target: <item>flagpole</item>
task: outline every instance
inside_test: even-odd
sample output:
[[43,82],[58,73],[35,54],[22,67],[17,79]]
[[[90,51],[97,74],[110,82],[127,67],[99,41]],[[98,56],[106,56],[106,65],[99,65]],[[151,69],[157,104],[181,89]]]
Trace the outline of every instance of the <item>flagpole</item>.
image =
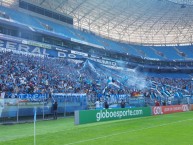
[[34,145],[36,145],[36,107],[34,107]]

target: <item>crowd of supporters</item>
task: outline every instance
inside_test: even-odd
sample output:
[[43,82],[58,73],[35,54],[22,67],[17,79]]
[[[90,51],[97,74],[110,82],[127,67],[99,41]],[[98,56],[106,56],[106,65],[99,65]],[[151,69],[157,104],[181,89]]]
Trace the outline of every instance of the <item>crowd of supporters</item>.
[[[20,54],[16,54],[12,52],[0,52],[0,93],[5,92],[5,98],[18,97],[14,94],[27,94],[40,93],[44,94],[61,93],[86,93],[89,101],[94,102],[98,98],[109,96],[113,94],[127,94],[131,97],[143,97],[152,99],[169,98],[183,98],[184,95],[191,95],[191,81],[187,79],[179,78],[158,78],[149,76],[149,77],[144,78],[148,85],[143,88],[138,88],[130,84],[124,85],[124,83],[121,83],[121,78],[117,77],[115,74],[110,74],[108,73],[103,70],[95,70],[90,62],[63,58],[50,58],[46,57],[44,58],[36,56],[26,55]],[[109,79],[109,75],[112,77]]]

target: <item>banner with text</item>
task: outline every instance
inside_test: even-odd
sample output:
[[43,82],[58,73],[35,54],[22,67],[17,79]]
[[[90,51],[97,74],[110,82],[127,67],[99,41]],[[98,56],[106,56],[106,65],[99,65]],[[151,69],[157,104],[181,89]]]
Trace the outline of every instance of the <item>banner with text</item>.
[[142,107],[140,108],[133,108],[115,109],[110,109],[98,110],[76,111],[75,114],[75,124],[82,124],[96,122],[106,121],[122,119],[134,118],[147,116],[151,116],[151,108],[149,107]]
[[179,112],[184,112],[189,111],[189,109],[188,105],[174,105],[172,106],[158,106],[152,107],[152,113],[153,115],[168,114]]

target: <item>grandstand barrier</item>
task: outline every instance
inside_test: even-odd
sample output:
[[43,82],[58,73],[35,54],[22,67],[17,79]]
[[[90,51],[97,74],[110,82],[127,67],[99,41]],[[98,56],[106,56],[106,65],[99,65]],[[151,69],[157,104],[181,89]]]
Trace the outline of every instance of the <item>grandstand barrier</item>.
[[53,112],[52,107],[53,101],[57,101],[58,103],[58,108],[57,113],[58,111],[58,117],[64,117],[69,115],[73,115],[75,110],[85,110],[87,107],[86,94],[57,93],[53,93],[51,98],[48,94],[15,94],[15,96],[11,95],[12,97],[9,96],[8,98],[1,98],[0,96],[0,124],[15,123],[29,122],[33,121],[34,109],[35,108],[37,108],[37,120],[49,120],[53,118]]
[[156,106],[152,107],[152,115],[155,115],[168,114],[180,112],[185,112],[193,109],[190,109],[189,105],[185,104],[183,105],[179,105],[165,106]]
[[90,123],[105,121],[109,121],[116,120],[125,119],[141,117],[150,116],[152,115],[151,107],[140,107],[138,108],[127,108],[113,109],[109,109],[93,110],[75,111],[75,123],[76,125]]

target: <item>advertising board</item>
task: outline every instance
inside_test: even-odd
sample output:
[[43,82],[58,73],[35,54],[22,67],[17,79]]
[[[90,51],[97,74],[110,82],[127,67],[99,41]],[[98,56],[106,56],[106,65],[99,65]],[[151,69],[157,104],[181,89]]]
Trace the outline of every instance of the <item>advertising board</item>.
[[189,106],[187,105],[173,105],[171,106],[158,106],[152,107],[152,113],[153,115],[168,114],[179,112],[184,112],[189,111]]
[[112,109],[94,110],[76,111],[75,114],[75,124],[82,124],[96,122],[106,121],[115,120],[123,119],[134,118],[147,116],[151,116],[151,108],[149,107],[142,107],[140,108],[126,108]]

